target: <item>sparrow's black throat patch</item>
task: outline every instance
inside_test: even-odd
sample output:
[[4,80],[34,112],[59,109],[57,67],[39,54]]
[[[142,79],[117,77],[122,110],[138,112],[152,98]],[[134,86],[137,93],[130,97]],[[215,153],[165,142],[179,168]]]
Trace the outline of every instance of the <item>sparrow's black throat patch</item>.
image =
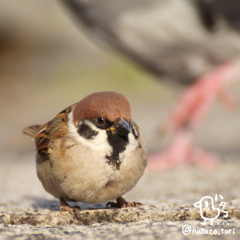
[[110,131],[107,131],[108,139],[109,144],[112,146],[113,150],[112,154],[110,156],[106,156],[106,157],[108,164],[115,166],[118,171],[120,168],[121,162],[119,158],[120,153],[124,151],[125,150],[128,143],[129,143],[128,134],[121,134],[120,136],[116,134],[114,134]]
[[[122,153],[125,149],[126,151],[126,147],[129,142],[129,138],[128,137],[129,131],[123,127],[121,129],[121,126],[112,131],[110,128],[115,124],[106,120],[105,120],[103,124],[101,124],[96,120],[98,119],[86,119],[88,120],[83,120],[79,126],[78,131],[79,134],[83,137],[88,140],[93,139],[98,135],[98,131],[93,130],[89,125],[88,122],[90,122],[96,126],[101,132],[101,130],[105,130],[107,134],[107,140],[110,146],[112,146],[113,150],[111,154],[112,155],[106,155],[106,159],[108,164],[114,166],[118,171],[120,168],[121,163],[120,158],[120,153]],[[132,131],[134,131],[134,130],[131,124],[130,126]],[[135,139],[136,137],[134,133]]]

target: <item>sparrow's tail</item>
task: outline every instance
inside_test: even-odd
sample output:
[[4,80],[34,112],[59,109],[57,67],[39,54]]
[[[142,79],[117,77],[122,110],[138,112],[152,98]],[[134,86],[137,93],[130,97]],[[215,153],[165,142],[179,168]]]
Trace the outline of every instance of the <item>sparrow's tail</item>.
[[41,125],[34,125],[27,127],[22,130],[24,134],[29,135],[31,137],[35,137],[38,132],[39,132]]

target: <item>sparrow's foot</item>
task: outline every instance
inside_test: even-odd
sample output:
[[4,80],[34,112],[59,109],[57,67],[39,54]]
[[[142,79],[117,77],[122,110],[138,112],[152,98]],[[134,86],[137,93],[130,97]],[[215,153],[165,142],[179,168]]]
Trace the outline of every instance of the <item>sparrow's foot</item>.
[[169,147],[164,152],[153,154],[148,156],[148,164],[146,170],[152,172],[157,172],[169,169],[177,166],[196,165],[208,169],[213,169],[218,165],[219,161],[218,157],[211,153],[205,151],[194,146],[192,134],[189,129],[180,129],[176,134],[174,139],[171,143]]
[[76,206],[70,207],[67,203],[63,198],[58,199],[60,200],[60,211],[66,211],[73,215],[76,215],[74,214],[78,211],[81,211],[81,208],[78,206]]
[[128,202],[122,197],[120,197],[116,199],[116,203],[114,202],[108,202],[106,206],[109,207],[109,206],[112,207],[117,208],[132,207],[136,207],[144,204],[140,203],[141,202]]

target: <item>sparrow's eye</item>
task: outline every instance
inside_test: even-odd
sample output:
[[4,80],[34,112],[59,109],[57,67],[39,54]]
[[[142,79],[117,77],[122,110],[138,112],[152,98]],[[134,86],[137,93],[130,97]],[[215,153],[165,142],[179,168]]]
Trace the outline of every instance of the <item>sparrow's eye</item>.
[[102,125],[106,123],[105,122],[104,118],[100,117],[97,117],[97,120],[98,124]]

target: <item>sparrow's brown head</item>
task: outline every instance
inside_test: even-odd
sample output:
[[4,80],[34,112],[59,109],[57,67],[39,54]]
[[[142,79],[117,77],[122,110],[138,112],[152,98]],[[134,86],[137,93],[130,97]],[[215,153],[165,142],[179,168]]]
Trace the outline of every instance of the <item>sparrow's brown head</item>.
[[73,111],[73,123],[77,126],[80,121],[86,119],[96,119],[98,116],[110,122],[114,122],[118,119],[122,118],[125,119],[129,122],[131,121],[131,111],[130,104],[126,97],[119,93],[110,91],[104,92],[98,92],[91,94],[87,96],[77,103]]
[[129,101],[121,94],[114,92],[98,92],[87,96],[75,105],[72,114],[73,123],[77,130],[77,132],[80,136],[79,141],[87,142],[104,149],[108,149],[105,157],[108,164],[113,165],[119,170],[121,163],[120,153],[125,152],[128,146],[138,146],[138,134],[131,120],[131,110]]

